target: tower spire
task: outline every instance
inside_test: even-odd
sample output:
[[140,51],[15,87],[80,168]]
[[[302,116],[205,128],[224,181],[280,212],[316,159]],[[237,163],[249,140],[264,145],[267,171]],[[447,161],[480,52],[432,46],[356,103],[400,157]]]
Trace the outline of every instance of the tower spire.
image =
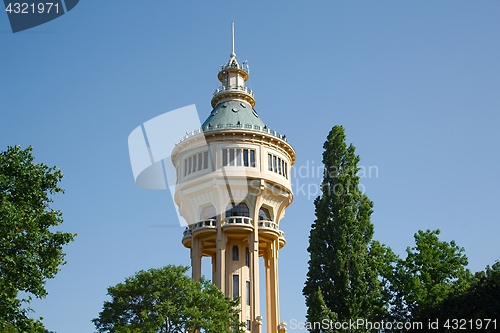
[[236,57],[234,45],[234,22],[232,22],[232,51],[230,55],[231,58],[235,58]]
[[222,85],[214,93],[211,104],[214,107],[221,102],[236,99],[248,102],[253,108],[255,105],[255,101],[253,93],[249,88],[245,86],[245,83],[248,79],[248,69],[237,61],[235,51],[234,22],[232,22],[231,35],[231,50],[230,59],[222,66],[221,70],[218,74],[218,78]]

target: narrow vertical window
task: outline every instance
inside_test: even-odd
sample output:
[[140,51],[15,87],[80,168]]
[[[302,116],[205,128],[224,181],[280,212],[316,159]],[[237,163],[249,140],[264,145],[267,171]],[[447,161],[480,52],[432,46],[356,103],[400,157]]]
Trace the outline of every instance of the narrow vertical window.
[[255,150],[250,150],[250,165],[251,167],[255,167]]
[[229,149],[229,156],[230,166],[234,166],[235,164],[235,149]]
[[246,281],[246,304],[249,305],[250,305],[250,282],[248,281]]
[[247,326],[246,330],[249,331],[251,330],[251,324],[250,320],[247,320]]
[[268,170],[270,171],[274,170],[272,168],[272,155],[270,154],[268,154]]
[[277,161],[276,156],[273,156],[273,171],[276,172],[277,172],[277,167],[276,163]]
[[249,153],[248,149],[244,149],[243,152],[243,164],[246,168],[247,167],[249,166],[248,151]]
[[287,164],[285,161],[284,168],[285,172],[285,176],[288,180]]
[[276,159],[278,160],[278,172],[281,176],[282,172],[281,163],[281,158]]
[[208,169],[208,152],[204,152],[203,155],[203,169]]
[[236,149],[236,165],[238,166],[242,166],[242,150],[240,149]]
[[188,162],[188,174],[192,173],[191,172],[192,161],[192,157],[189,157]]
[[199,170],[197,171],[202,170],[202,153],[199,153],[198,156],[198,161],[197,170]]
[[195,154],[193,157],[193,165],[192,172],[196,172],[197,170],[197,157]]
[[239,251],[238,246],[234,245],[236,246],[233,246],[232,251],[232,257],[234,261],[235,261],[239,260]]
[[250,262],[249,253],[249,248],[247,247],[245,251],[245,262],[247,267],[249,267],[249,260]]
[[187,174],[188,166],[188,161],[186,158],[184,161],[184,176],[188,175]]
[[239,275],[233,275],[233,298],[235,298],[239,297]]
[[222,166],[227,166],[228,164],[228,150],[226,149],[222,149],[222,156],[223,160],[222,162]]

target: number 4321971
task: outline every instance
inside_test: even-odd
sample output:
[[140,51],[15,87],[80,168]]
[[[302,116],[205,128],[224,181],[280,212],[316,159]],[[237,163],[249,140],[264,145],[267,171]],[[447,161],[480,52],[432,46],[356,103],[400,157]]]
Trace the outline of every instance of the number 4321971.
[[46,3],[40,3],[36,4],[32,3],[31,4],[25,3],[8,3],[6,10],[10,15],[11,13],[18,14],[28,14],[33,13],[33,14],[37,13],[39,14],[50,13],[51,11],[55,11],[55,13],[59,13],[59,3],[52,3],[48,2]]
[[497,330],[497,319],[478,319],[474,320],[472,319],[468,320],[464,319],[447,319],[444,324],[443,327],[447,329],[456,330],[472,330],[476,329],[478,330],[485,329],[490,329]]

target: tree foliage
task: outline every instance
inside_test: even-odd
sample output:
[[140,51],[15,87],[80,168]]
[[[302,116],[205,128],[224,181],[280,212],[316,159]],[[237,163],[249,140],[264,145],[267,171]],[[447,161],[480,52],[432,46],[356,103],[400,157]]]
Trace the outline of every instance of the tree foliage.
[[[455,332],[449,318],[467,320],[467,331],[475,331],[481,324],[484,332],[486,319],[500,319],[500,261],[473,276],[467,268],[468,262],[464,249],[453,241],[449,242],[439,240],[440,230],[418,231],[414,236],[416,246],[406,249],[406,258],[402,259],[393,253],[391,249],[372,239],[374,228],[370,221],[373,204],[359,189],[358,165],[359,157],[355,155],[355,147],[345,145],[345,135],[342,127],[336,125],[331,131],[324,145],[323,162],[325,170],[322,186],[322,195],[314,201],[316,218],[311,228],[308,251],[310,256],[307,278],[303,291],[306,300],[308,328],[312,333],[351,332],[351,328],[334,329],[330,326],[322,324],[324,320],[342,323],[363,319],[367,322],[385,322],[384,332],[398,332],[394,322],[423,322],[426,329],[429,322],[439,321],[439,327],[434,328],[441,332]],[[369,329],[356,326],[354,331],[363,332]],[[490,324],[489,331],[493,331],[499,323]]]
[[[30,310],[23,306],[31,300],[31,295],[41,298],[46,296],[45,284],[47,279],[53,278],[65,262],[62,247],[73,240],[75,234],[60,232],[52,232],[50,228],[61,224],[63,221],[61,212],[50,207],[53,201],[51,196],[64,191],[57,185],[63,177],[62,171],[55,167],[49,167],[42,163],[35,163],[31,146],[23,150],[18,146],[9,148],[0,154],[0,327],[1,331],[38,332],[44,332],[43,327],[40,322],[28,317]],[[19,292],[26,293],[27,297],[19,300]]]
[[227,297],[214,285],[209,281],[202,279],[199,283],[186,276],[187,267],[169,265],[163,268],[139,272],[128,278],[124,282],[108,288],[108,294],[112,300],[104,302],[103,311],[99,313],[99,317],[92,320],[98,332],[121,333],[147,333],[202,332],[213,333],[226,332],[231,328],[237,332],[242,332],[243,323],[239,322],[239,299],[233,300]]
[[[306,299],[308,323],[322,322],[326,311],[329,317],[342,322],[361,318],[374,321],[384,318],[387,311],[388,296],[383,287],[382,271],[386,265],[393,252],[377,242],[372,241],[374,227],[370,220],[373,204],[359,188],[358,163],[360,158],[355,153],[355,146],[346,146],[344,128],[336,125],[330,132],[323,147],[324,178],[322,184],[322,195],[314,200],[316,219],[311,228],[308,251],[310,255],[307,277],[303,292]],[[312,332],[326,332],[316,327]]]
[[392,283],[393,296],[392,311],[395,320],[402,321],[408,321],[415,317],[421,309],[436,306],[451,295],[459,295],[467,289],[471,276],[470,272],[466,268],[468,261],[463,248],[456,245],[454,241],[448,242],[440,241],[438,237],[440,231],[420,230],[414,235],[415,241],[415,247],[406,249],[407,255],[406,259],[398,259]]
[[[420,308],[415,315],[415,320],[426,322],[432,321],[437,323],[436,328],[441,332],[458,332],[463,330],[453,329],[453,323],[449,319],[461,319],[462,323],[457,324],[465,324],[466,331],[496,332],[500,327],[500,293],[500,262],[496,262],[492,267],[486,267],[485,271],[477,272],[474,276],[469,287],[465,292],[457,294],[456,293],[450,294],[442,302]],[[490,322],[488,324],[488,319],[492,320],[496,319],[496,323]]]

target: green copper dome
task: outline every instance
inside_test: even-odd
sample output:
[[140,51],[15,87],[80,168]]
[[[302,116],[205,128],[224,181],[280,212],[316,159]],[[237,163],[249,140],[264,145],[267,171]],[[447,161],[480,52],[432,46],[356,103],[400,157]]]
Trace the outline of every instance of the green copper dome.
[[217,104],[203,124],[202,127],[204,131],[210,130],[232,128],[248,128],[260,130],[266,128],[267,128],[256,112],[249,103],[239,100],[228,100]]

